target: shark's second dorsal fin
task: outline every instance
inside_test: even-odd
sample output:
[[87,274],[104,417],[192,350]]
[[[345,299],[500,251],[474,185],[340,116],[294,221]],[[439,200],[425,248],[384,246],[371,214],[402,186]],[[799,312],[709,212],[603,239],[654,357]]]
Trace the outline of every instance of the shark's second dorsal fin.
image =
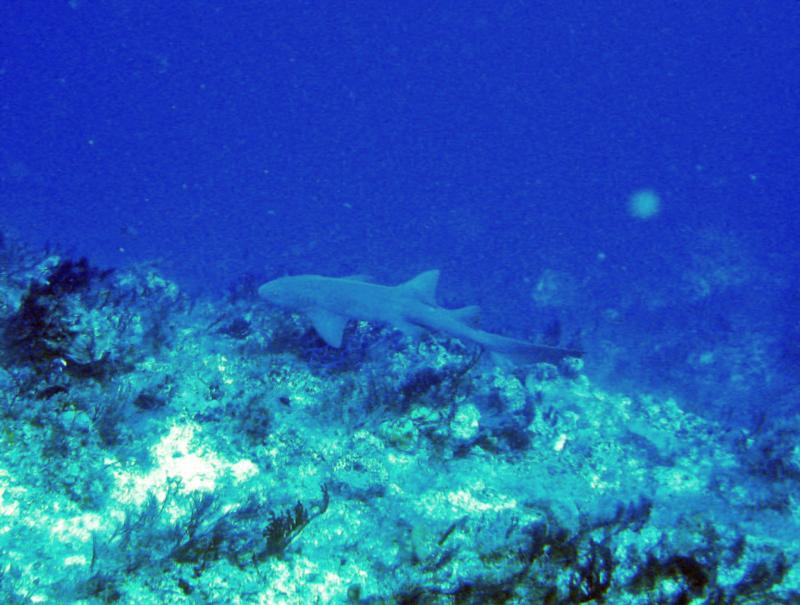
[[436,305],[436,291],[440,272],[437,268],[419,274],[410,280],[399,285],[398,288],[402,290],[408,295],[430,305]]
[[460,321],[472,327],[477,327],[480,322],[480,307],[475,305],[471,305],[455,309],[449,310],[450,314],[455,317]]

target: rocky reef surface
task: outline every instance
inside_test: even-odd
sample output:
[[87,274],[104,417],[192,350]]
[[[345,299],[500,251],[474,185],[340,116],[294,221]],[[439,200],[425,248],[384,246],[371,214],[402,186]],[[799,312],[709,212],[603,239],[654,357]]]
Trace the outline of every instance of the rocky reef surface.
[[268,307],[254,295],[259,283],[245,278],[218,300],[189,298],[151,266],[106,271],[85,260],[31,249],[5,238],[0,249],[0,595],[2,603],[172,603],[515,604],[520,603],[727,604],[800,602],[800,489],[800,421],[784,418],[754,432],[727,428],[689,412],[678,400],[645,392],[609,393],[591,382],[578,359],[556,366],[498,367],[478,349],[436,334],[415,341],[382,326],[352,322],[341,350],[327,348],[303,319]]

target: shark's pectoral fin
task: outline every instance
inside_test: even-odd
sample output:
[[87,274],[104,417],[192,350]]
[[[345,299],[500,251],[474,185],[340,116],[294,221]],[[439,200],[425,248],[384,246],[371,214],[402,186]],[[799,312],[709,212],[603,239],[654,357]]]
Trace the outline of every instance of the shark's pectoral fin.
[[436,305],[435,297],[440,273],[440,270],[431,270],[421,273],[410,280],[396,287],[404,291],[413,298],[430,305]]
[[315,330],[324,341],[329,345],[336,348],[340,348],[342,343],[343,332],[348,318],[323,310],[316,310],[308,314]]

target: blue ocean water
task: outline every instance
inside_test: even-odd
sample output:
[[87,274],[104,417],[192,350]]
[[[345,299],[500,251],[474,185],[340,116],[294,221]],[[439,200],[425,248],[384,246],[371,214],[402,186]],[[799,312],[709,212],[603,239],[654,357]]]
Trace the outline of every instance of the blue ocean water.
[[779,418],[795,418],[800,410],[800,219],[796,206],[800,182],[800,3],[783,0],[759,3],[703,2],[450,2],[134,2],[130,0],[34,2],[11,0],[0,5],[0,231],[35,247],[56,249],[101,269],[150,265],[197,300],[222,299],[235,289],[291,274],[370,275],[379,283],[399,284],[428,269],[441,269],[438,298],[446,307],[480,304],[484,329],[522,339],[585,350],[585,374],[608,392],[654,394],[719,425],[758,431]]
[[[379,3],[184,3],[88,2],[77,0],[48,5],[10,1],[2,7],[0,182],[4,225],[31,242],[64,246],[104,267],[157,259],[166,273],[191,290],[221,290],[245,275],[368,273],[395,282],[433,266],[443,269],[443,296],[455,302],[480,302],[486,325],[530,338],[548,313],[558,315],[567,330],[581,331],[589,356],[608,338],[627,350],[613,356],[636,366],[662,330],[680,333],[686,350],[666,351],[667,363],[681,365],[702,331],[749,330],[790,334],[790,342],[769,344],[797,355],[797,219],[792,203],[798,189],[798,32],[800,10],[795,2],[734,7],[724,2],[640,6],[627,3],[407,3],[391,8]],[[541,310],[532,299],[533,288],[550,270],[572,284],[556,304],[570,308]],[[630,216],[628,199],[642,189],[657,194],[661,211],[649,221]],[[597,371],[631,379],[603,355],[596,356]],[[694,293],[694,279],[709,281],[707,295]],[[688,383],[697,368],[676,378]],[[609,328],[602,312],[619,320]]]

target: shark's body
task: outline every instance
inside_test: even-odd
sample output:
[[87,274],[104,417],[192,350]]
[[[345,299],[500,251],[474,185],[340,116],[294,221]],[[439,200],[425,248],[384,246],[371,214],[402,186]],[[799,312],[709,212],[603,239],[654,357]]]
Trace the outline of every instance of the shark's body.
[[350,319],[355,319],[387,323],[407,334],[416,336],[424,329],[443,332],[463,340],[475,343],[491,352],[517,360],[556,363],[565,357],[581,357],[581,351],[539,345],[487,332],[474,327],[479,309],[473,306],[446,310],[435,303],[435,294],[439,276],[439,270],[432,270],[420,274],[409,281],[396,286],[388,286],[376,284],[361,276],[335,278],[316,275],[301,275],[278,278],[259,287],[259,295],[266,300],[281,307],[306,314],[317,332],[329,346],[340,347],[346,322]]

